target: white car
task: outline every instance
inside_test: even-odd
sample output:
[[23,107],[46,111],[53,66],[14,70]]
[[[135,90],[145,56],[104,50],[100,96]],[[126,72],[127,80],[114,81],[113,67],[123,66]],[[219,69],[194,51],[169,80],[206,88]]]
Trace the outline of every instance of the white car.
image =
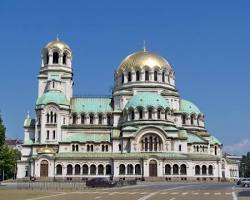
[[244,187],[250,187],[250,178],[245,178],[247,179],[243,179],[241,182],[241,186]]

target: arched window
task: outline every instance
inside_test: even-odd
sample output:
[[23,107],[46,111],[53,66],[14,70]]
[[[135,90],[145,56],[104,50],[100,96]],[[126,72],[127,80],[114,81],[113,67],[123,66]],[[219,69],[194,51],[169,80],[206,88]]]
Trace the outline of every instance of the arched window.
[[76,165],[75,166],[75,175],[80,175],[80,165],[78,164]]
[[55,112],[54,117],[54,123],[57,123],[57,114]]
[[53,123],[53,112],[51,110],[50,115],[50,123]]
[[89,115],[90,123],[90,124],[94,124],[94,115],[92,114]]
[[102,144],[102,152],[104,152],[105,148],[104,144],[103,146]]
[[154,71],[154,81],[157,81],[158,79],[158,75],[157,71]]
[[88,165],[86,164],[84,164],[82,168],[82,174],[87,175],[88,173]]
[[72,151],[75,151],[75,145],[72,145]]
[[56,174],[58,175],[62,175],[62,165],[58,164],[56,167]]
[[217,146],[215,146],[214,149],[215,155],[217,155]]
[[112,121],[111,114],[108,114],[107,117],[107,124],[110,125],[112,124]]
[[90,149],[92,153],[93,151],[93,145],[90,145]]
[[132,77],[131,72],[128,72],[128,82],[131,82],[132,81]]
[[176,164],[174,164],[173,167],[173,174],[175,175],[179,174],[179,166]]
[[186,124],[186,115],[182,115],[182,124]]
[[200,167],[201,166],[197,165],[195,167],[195,175],[200,175]]
[[102,165],[98,165],[98,175],[103,175],[104,173],[104,166]]
[[102,118],[103,118],[101,113],[100,115],[99,113],[98,118],[98,124],[102,124]]
[[130,112],[131,116],[131,120],[134,120],[135,118],[135,114],[133,108]]
[[77,151],[78,153],[79,149],[79,145],[75,145],[75,151]]
[[207,173],[207,168],[204,164],[202,167],[202,175],[206,175]]
[[50,116],[48,112],[46,116],[47,116],[47,123],[49,123]]
[[59,57],[59,53],[58,52],[54,52],[53,55],[53,64],[58,64]]
[[136,71],[136,81],[139,81],[140,79],[140,72],[138,71]]
[[208,169],[208,173],[209,175],[213,175],[213,166],[211,165],[209,165]]
[[48,141],[50,133],[48,129],[47,132],[47,136],[46,138]]
[[111,165],[107,164],[109,165],[106,165],[106,175],[111,175]]
[[90,167],[90,173],[91,175],[95,175],[96,173],[96,166],[92,164]]
[[162,147],[162,139],[156,134],[152,133],[148,133],[148,134],[143,135],[140,142],[142,146],[142,151],[161,151]]
[[162,82],[165,82],[165,72],[162,72]]
[[136,164],[135,167],[135,174],[137,175],[141,175],[141,165],[140,164]]
[[147,71],[145,71],[145,81],[149,81],[149,72]]
[[85,114],[81,114],[81,124],[84,124],[85,122]]
[[108,152],[108,145],[106,145],[105,148],[106,152]]
[[194,123],[194,115],[191,115],[191,125],[195,124]]
[[165,167],[165,173],[166,175],[170,175],[171,173],[171,166],[168,164],[166,164]]
[[77,115],[75,114],[73,114],[72,118],[73,116],[73,121],[72,119],[74,125],[75,124],[77,123]]
[[180,167],[180,171],[181,175],[186,175],[187,173],[186,165],[184,164],[183,163]]
[[128,164],[127,167],[127,174],[131,175],[132,173],[133,175],[133,165],[132,164]]
[[161,119],[161,109],[158,109],[157,112],[157,119]]
[[152,116],[153,110],[154,109],[150,108],[148,110],[148,119],[152,119]]
[[125,175],[125,165],[124,164],[120,164],[119,169],[119,174],[121,175]]
[[139,118],[139,119],[143,119],[143,109],[142,108],[138,108]]
[[73,173],[73,168],[71,164],[70,164],[68,165],[67,166],[67,175],[72,175]]
[[196,146],[196,151],[199,152],[199,146]]
[[179,151],[182,151],[182,145],[180,143],[179,147]]
[[63,64],[66,64],[67,55],[64,51],[63,56]]
[[124,74],[122,74],[122,80],[121,81],[123,85],[124,82]]

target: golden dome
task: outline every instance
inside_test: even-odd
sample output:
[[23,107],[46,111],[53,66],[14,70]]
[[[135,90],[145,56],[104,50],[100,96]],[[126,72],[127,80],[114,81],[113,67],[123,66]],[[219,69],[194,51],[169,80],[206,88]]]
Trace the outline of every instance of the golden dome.
[[58,49],[62,50],[66,49],[70,50],[70,48],[67,44],[62,41],[61,41],[57,38],[56,40],[49,42],[46,46],[46,48],[51,49],[55,48]]
[[46,146],[46,147],[39,148],[37,151],[37,153],[44,154],[51,154],[55,153],[53,149]]
[[171,70],[171,67],[167,60],[160,56],[154,53],[146,51],[141,51],[139,52],[138,52],[131,54],[124,59],[121,63],[119,67],[118,72],[119,75],[123,73],[125,70],[140,69],[149,68],[154,69],[152,68],[166,69]]

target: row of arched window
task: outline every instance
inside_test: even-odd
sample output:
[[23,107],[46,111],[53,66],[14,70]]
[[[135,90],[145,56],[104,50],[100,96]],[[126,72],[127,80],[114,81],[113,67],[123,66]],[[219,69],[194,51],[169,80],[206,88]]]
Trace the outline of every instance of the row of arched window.
[[[195,125],[199,126],[201,125],[200,123],[203,119],[202,120],[202,115],[195,116],[197,115],[193,114],[190,116],[190,123],[191,125]],[[183,114],[182,117],[182,124],[186,125],[188,122],[188,116],[185,114]]]
[[202,165],[202,167],[201,167],[198,165],[196,165],[195,168],[195,175],[213,175],[213,167],[214,166],[210,165],[207,167],[206,165]]
[[180,166],[176,164],[174,164],[171,168],[171,165],[170,164],[166,164],[165,167],[165,174],[168,175],[173,175],[171,174],[176,175],[180,175],[178,174],[182,175],[186,175],[187,173],[187,168],[185,164],[181,164]]
[[52,123],[50,124],[54,123],[57,123],[57,114],[52,111],[46,114],[46,122],[48,123]]
[[[94,152],[94,145],[92,144],[87,144],[86,149],[87,152]],[[104,152],[108,152],[109,150],[109,145],[107,144],[102,144],[101,147],[101,151]],[[79,145],[77,144],[72,144],[72,152],[78,152],[79,150]]]
[[[133,79],[133,73],[130,71],[126,73],[128,74],[123,73],[121,79],[121,84],[134,81],[152,81],[150,80],[157,82],[161,82],[165,83],[167,77],[167,82],[170,82],[170,77],[171,77],[170,73],[166,78],[166,74],[165,71],[161,72],[158,72],[156,69],[153,73],[153,77],[150,78],[150,71],[146,70],[145,70],[143,75],[139,70],[135,71],[135,76]],[[125,82],[125,76],[127,78]]]
[[[167,107],[167,109],[159,108],[156,109],[152,107],[146,108],[140,107],[136,107],[138,108],[129,108],[128,111],[128,117],[127,115],[128,121],[137,119],[141,120],[142,119],[147,119],[151,120],[151,119],[168,120],[170,117],[170,111]],[[138,114],[137,116],[135,115]],[[147,112],[147,116],[146,114]]]
[[[111,165],[109,164],[105,165],[105,166],[101,164],[97,165],[91,164],[93,165],[87,166],[89,165],[85,164],[82,166],[81,166],[78,164],[77,164],[73,166],[72,164],[68,164],[66,168],[66,175],[111,175]],[[56,174],[58,175],[62,175],[63,173],[63,168],[61,164],[57,164],[59,165],[56,165]]]
[[122,175],[141,175],[141,166],[140,164],[136,164],[134,167],[132,164],[128,164],[126,167],[124,164],[120,164],[119,167],[119,174]]
[[[89,124],[93,125],[94,124],[103,125],[104,123],[104,115],[102,114],[101,113],[96,116],[92,113],[89,114],[89,115],[82,113],[80,116],[80,124]],[[76,113],[73,113],[72,116],[72,122],[73,124],[77,124],[78,118],[78,117]],[[106,115],[107,119],[107,125],[112,125],[112,115],[110,114],[108,114]],[[95,118],[96,119],[97,118],[98,119],[96,124]],[[89,121],[87,120],[88,118],[89,120]]]
[[[53,51],[52,58],[52,63],[55,64],[59,64],[59,59],[60,55],[59,53],[55,51],[54,53]],[[67,52],[63,52],[62,57],[62,64],[66,65],[67,63]],[[49,64],[49,61],[50,57],[48,52],[46,55],[46,64]]]

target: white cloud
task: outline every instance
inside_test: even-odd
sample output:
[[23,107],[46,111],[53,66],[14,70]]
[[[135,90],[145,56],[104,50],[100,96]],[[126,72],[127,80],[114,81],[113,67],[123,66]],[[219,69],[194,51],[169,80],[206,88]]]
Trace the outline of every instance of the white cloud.
[[243,139],[241,142],[229,145],[225,145],[223,149],[224,152],[237,155],[244,155],[248,152],[250,152],[250,139]]

